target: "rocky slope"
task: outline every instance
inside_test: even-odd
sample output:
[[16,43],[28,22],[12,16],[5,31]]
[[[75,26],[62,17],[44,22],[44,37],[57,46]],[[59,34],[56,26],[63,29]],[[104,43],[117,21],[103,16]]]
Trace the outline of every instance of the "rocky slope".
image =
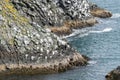
[[39,24],[40,25],[45,26],[43,25],[58,26],[63,25],[64,22],[68,20],[71,20],[84,19],[88,17],[92,17],[91,16],[89,8],[89,5],[87,0],[12,0],[12,2],[17,10],[25,16],[29,18],[32,21],[30,22],[35,22]]
[[[48,23],[49,25],[55,23],[53,24],[57,24],[60,20],[64,20],[65,19],[60,19],[57,17],[54,16],[58,15],[60,14],[53,15],[51,11],[53,10],[46,10],[55,5],[48,0],[38,0],[38,2],[37,2],[34,0],[14,0],[14,2],[17,2],[18,8],[21,8],[20,5],[24,7],[18,11],[15,9],[10,0],[0,0],[0,74],[39,74],[52,73],[64,71],[71,68],[71,67],[81,65],[86,65],[87,61],[87,59],[86,59],[70,46],[65,40],[61,40],[59,37],[52,33],[51,32],[49,29],[43,27],[43,25]],[[29,14],[21,15],[18,13],[21,12],[21,13],[24,12]],[[40,5],[44,7],[39,9],[35,6],[37,6]],[[44,4],[46,3],[45,1],[50,2],[48,3],[52,4],[51,7],[50,6],[49,4]],[[48,22],[52,20],[50,20],[48,19],[53,19],[53,20],[53,22]],[[31,21],[29,21],[29,16],[33,18],[30,18]],[[34,2],[39,3],[37,4],[33,4]],[[46,13],[43,13],[43,10],[45,10],[47,11],[44,11]],[[25,18],[25,16],[28,16],[28,18]],[[48,21],[45,20],[47,17]],[[49,13],[50,14],[52,15],[50,17]],[[21,3],[25,2],[24,3],[24,4]],[[27,4],[30,3],[32,4]],[[33,21],[34,19],[34,23]]]
[[31,20],[30,22],[35,22],[42,26],[46,26],[50,27],[51,31],[58,35],[67,35],[71,33],[73,28],[81,28],[86,26],[90,26],[95,24],[97,22],[90,13],[90,6],[88,1],[86,0],[12,0],[12,2],[17,10],[24,16]]
[[53,32],[59,35],[60,34],[67,34],[71,32],[73,28],[77,28],[81,27],[95,25],[96,21],[91,14],[90,11],[91,6],[87,0],[1,0],[0,3],[0,74],[40,74],[53,73],[65,71],[68,69],[72,68],[74,66],[82,65],[86,65],[87,61],[86,57],[81,55],[67,43],[68,42],[59,38],[59,37],[52,33]]
[[86,0],[11,0],[15,7],[21,14],[31,20],[29,21],[31,22],[35,22],[42,26],[46,26],[50,27],[51,31],[58,35],[67,35],[71,33],[72,33],[72,29],[81,28],[82,28],[94,25],[97,22],[93,16],[98,17],[105,18],[110,17],[112,16],[110,12],[103,9],[99,7],[95,4],[91,3]]

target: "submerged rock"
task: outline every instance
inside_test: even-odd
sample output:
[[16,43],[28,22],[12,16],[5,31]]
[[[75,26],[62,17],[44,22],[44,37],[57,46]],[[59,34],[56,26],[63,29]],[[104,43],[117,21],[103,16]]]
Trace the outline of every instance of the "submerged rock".
[[[9,75],[10,74],[33,74],[52,73],[64,71],[73,67],[74,66],[82,65],[86,65],[88,60],[83,57],[65,41],[61,39],[50,31],[49,29],[44,28],[41,26],[36,22],[32,22],[30,23],[29,19],[28,19],[21,15],[19,13],[14,7],[10,1],[11,0],[1,0],[0,3],[1,10],[0,11],[0,75],[3,74]],[[29,8],[30,10],[35,8],[36,11],[38,9],[34,6],[38,6],[39,5],[31,6],[32,4],[28,5],[27,3],[32,2],[31,0],[25,0],[26,1],[24,4],[20,4],[23,0],[15,0],[15,2],[17,2],[21,5],[22,5],[24,9],[23,9],[26,13],[26,9],[25,7]],[[36,4],[36,1],[33,0],[33,4],[35,2]],[[42,0],[44,4],[46,3],[46,2]],[[30,15],[34,15],[34,12],[33,14]],[[41,5],[44,6],[46,6],[45,5]],[[44,7],[43,7],[44,9],[46,8]],[[28,10],[27,10],[28,12],[30,11]],[[48,1],[50,0],[46,0]]]
[[106,80],[120,80],[120,66],[117,67],[117,68],[113,70],[105,76],[106,78]]

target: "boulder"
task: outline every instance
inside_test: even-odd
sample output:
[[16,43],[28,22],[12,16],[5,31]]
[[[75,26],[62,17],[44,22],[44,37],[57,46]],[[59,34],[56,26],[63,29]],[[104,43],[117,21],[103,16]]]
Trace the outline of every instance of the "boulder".
[[113,70],[105,76],[106,78],[106,80],[120,80],[120,66],[117,67],[117,68]]
[[107,10],[104,9],[99,7],[95,4],[93,3],[89,3],[90,5],[90,11],[91,15],[93,15],[95,17],[104,18],[108,18],[112,16],[112,13]]

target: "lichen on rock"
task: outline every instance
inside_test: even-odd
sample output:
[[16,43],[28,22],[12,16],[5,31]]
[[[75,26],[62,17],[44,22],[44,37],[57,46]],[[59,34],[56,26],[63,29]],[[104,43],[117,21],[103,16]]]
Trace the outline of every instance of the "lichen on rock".
[[[80,54],[74,49],[71,47],[67,41],[62,39],[56,35],[57,34],[62,34],[62,33],[66,34],[70,34],[72,31],[72,29],[82,28],[85,26],[89,26],[93,25],[97,22],[93,17],[91,14],[90,10],[93,6],[91,7],[90,3],[86,0],[1,0],[0,3],[0,75],[3,74],[9,75],[10,74],[37,74],[50,73],[54,73],[68,70],[69,69],[73,66],[84,65],[86,65],[88,59]],[[55,35],[51,32],[57,33]]]
[[65,21],[74,20],[79,20],[84,19],[90,17],[92,17],[90,13],[89,6],[89,4],[87,0],[11,0],[17,10],[25,16],[28,17],[31,21],[31,22],[33,21],[39,24],[40,25],[45,26],[43,25],[54,26],[59,26],[63,25]]
[[[43,71],[47,71],[44,73],[50,73],[52,67],[52,72],[59,72],[59,70],[65,71],[67,69],[73,67],[71,66],[84,65],[87,63],[87,60],[83,57],[74,49],[64,40],[61,39],[56,35],[52,33],[51,34],[51,30],[44,28],[36,22],[30,22],[29,19],[19,14],[19,12],[15,9],[10,0],[1,0],[0,3],[0,8],[1,6],[0,13],[0,74],[19,74],[23,73],[28,74],[42,73]],[[28,7],[27,3],[25,4],[20,4],[24,7]],[[17,2],[21,2],[25,0],[19,1],[20,0],[14,0]],[[30,0],[28,0],[29,3],[29,1],[33,2]],[[44,0],[43,3],[45,3]],[[33,7],[35,6],[30,6]]]

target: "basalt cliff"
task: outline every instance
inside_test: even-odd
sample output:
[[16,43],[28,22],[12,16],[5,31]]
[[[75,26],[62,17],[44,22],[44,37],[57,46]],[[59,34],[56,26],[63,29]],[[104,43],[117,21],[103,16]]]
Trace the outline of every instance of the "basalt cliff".
[[103,9],[97,6],[97,5],[86,0],[11,0],[15,7],[19,12],[20,13],[24,16],[29,19],[31,23],[34,22],[35,22],[42,26],[46,26],[50,28],[52,32],[53,32],[58,35],[67,35],[71,33],[72,33],[72,29],[84,28],[85,27],[91,26],[97,23],[97,22],[94,17],[98,17],[103,18],[111,17],[112,16],[110,12]]
[[56,35],[63,34],[67,34],[71,32],[73,28],[88,26],[92,25],[96,23],[96,21],[91,14],[91,10],[97,6],[92,5],[86,0],[0,0],[0,73],[1,75],[20,74],[40,74],[55,73],[65,71],[72,68],[73,66],[86,65],[88,60],[88,58],[80,54],[73,48],[72,48],[66,40],[63,40],[59,37]]

